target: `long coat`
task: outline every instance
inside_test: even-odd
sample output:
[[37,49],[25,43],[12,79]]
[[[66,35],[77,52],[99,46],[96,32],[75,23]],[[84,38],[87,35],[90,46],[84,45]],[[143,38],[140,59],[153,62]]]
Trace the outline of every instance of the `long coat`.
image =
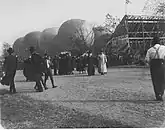
[[96,74],[95,73],[95,66],[94,65],[95,61],[93,56],[88,56],[88,58],[87,62],[88,60],[87,64],[88,62],[88,67],[87,71],[89,76]]
[[10,82],[14,82],[14,78],[16,73],[17,65],[17,57],[14,55],[10,55],[6,57],[4,63],[5,76],[4,76],[2,80],[4,81],[1,81],[5,83],[3,84],[9,85],[12,83]]
[[23,73],[26,78],[33,81],[37,80],[35,78],[36,75],[41,75],[42,77],[42,73],[45,72],[45,67],[44,60],[39,54],[35,53],[33,53],[31,57],[31,58],[26,59],[24,62],[24,68]]
[[101,73],[107,73],[107,67],[106,62],[107,64],[107,59],[105,55],[103,54],[102,54],[98,56],[98,72]]

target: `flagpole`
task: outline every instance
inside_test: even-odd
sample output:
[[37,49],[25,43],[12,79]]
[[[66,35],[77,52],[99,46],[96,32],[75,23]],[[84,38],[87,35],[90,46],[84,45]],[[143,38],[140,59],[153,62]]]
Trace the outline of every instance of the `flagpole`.
[[126,0],[125,1],[125,15],[127,15],[127,4]]

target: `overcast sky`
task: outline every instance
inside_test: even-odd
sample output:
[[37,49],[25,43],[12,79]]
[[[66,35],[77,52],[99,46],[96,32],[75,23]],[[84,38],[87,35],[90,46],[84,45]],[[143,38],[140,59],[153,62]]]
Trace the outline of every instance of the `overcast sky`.
[[[18,38],[23,36],[32,31],[41,31],[46,28],[53,27],[58,27],[65,21],[72,18],[77,18],[82,19],[99,24],[103,24],[105,17],[106,14],[109,13],[114,16],[119,16],[117,17],[122,18],[124,16],[125,12],[125,0],[0,0],[0,42],[8,42],[11,44]],[[144,4],[146,0],[129,0],[133,3],[128,5],[128,14],[142,14],[142,10],[144,6]]]

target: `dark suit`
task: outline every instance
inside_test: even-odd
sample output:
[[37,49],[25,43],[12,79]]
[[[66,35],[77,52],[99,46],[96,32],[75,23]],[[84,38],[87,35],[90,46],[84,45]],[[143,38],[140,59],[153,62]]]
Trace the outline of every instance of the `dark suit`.
[[53,59],[53,63],[54,75],[57,75],[57,71],[59,67],[59,60],[57,56]]
[[44,72],[44,61],[42,57],[38,54],[36,53],[32,53],[31,57],[32,67],[33,65],[32,69],[33,75],[34,76],[33,79],[35,80],[37,88],[37,91],[42,92],[43,90],[41,83],[43,82],[42,75],[43,70]]
[[15,85],[14,82],[14,78],[16,73],[17,65],[17,57],[14,55],[10,55],[6,57],[4,63],[4,65],[6,77],[8,77],[10,87],[10,91],[11,93],[15,93],[16,91]]
[[95,69],[94,64],[95,60],[94,62],[94,57],[92,56],[88,56],[88,67],[87,71],[89,76],[94,75],[95,75]]
[[150,63],[150,69],[152,81],[154,88],[155,95],[157,100],[162,100],[162,97],[164,93],[165,85],[165,61],[162,59],[152,59]]

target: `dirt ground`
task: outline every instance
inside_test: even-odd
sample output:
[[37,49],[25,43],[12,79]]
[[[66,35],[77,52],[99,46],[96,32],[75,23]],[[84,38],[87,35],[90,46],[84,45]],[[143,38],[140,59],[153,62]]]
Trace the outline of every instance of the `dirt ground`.
[[[34,82],[25,82],[25,79],[21,71],[17,71],[16,80],[15,78],[16,84],[17,93],[12,95],[7,93],[7,89],[10,87],[2,86],[0,87],[1,109],[1,125],[6,128],[49,128],[111,128],[109,127],[118,128],[130,127],[132,128],[141,127],[139,128],[161,127],[165,128],[165,102],[161,102],[155,101],[155,98],[151,81],[149,70],[148,68],[110,68],[107,75],[100,76],[97,72],[95,76],[88,76],[85,74],[81,74],[75,73],[74,75],[60,76],[54,76],[54,79],[59,87],[57,88],[51,88],[51,82],[49,81],[47,82],[49,89],[43,92],[39,93],[34,91]],[[163,98],[165,99],[165,95]]]

